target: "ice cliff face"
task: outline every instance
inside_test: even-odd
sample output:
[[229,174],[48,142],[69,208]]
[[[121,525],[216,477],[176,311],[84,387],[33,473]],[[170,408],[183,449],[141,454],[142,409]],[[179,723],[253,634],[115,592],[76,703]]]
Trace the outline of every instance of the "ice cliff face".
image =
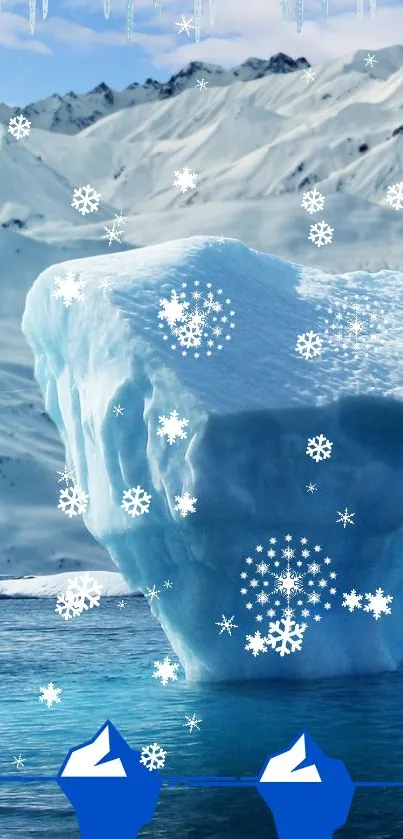
[[[41,274],[27,296],[22,328],[35,356],[35,371],[49,414],[57,426],[66,449],[67,464],[90,499],[84,521],[90,532],[107,550],[133,588],[145,592],[154,586],[160,593],[150,604],[190,678],[219,680],[250,678],[330,676],[397,668],[402,658],[403,528],[403,276],[389,271],[330,276],[251,250],[237,241],[197,237],[133,251],[74,261],[51,267]],[[282,657],[272,650],[255,657],[245,650],[246,634],[267,633],[269,606],[282,613],[272,600],[261,605],[262,622],[257,622],[252,586],[246,599],[240,592],[245,561],[262,544],[266,563],[270,537],[283,547],[286,534],[293,536],[293,546],[306,537],[316,560],[314,545],[321,546],[321,556],[330,555],[337,577],[330,610],[306,631],[302,650]],[[377,620],[363,609],[351,613],[341,605],[343,592],[374,592],[378,586],[393,597],[392,613]],[[66,306],[54,296],[56,278],[68,270],[82,275],[84,297]],[[139,485],[152,496],[148,512],[133,518],[121,507],[124,491]],[[158,419],[174,411],[187,420],[186,437],[169,444]],[[322,354],[308,360],[295,351],[298,336],[311,330],[323,337]],[[333,443],[331,458],[316,463],[306,452],[308,438],[322,434]],[[185,347],[189,330],[182,328],[188,315],[196,312],[192,335],[201,334],[200,347]],[[195,511],[183,516],[174,506],[186,491],[195,501]],[[345,508],[354,513],[354,524],[344,527],[335,521]],[[222,615],[232,617],[237,629],[219,634]],[[311,481],[318,487],[312,494],[305,490]],[[113,408],[119,404],[124,412],[116,417]],[[206,322],[198,334],[197,320]]]

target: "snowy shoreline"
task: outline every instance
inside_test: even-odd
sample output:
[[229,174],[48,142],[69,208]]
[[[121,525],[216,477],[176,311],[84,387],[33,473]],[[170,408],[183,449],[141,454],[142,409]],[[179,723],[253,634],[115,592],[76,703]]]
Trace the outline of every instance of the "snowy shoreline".
[[[31,598],[54,597],[66,591],[69,579],[81,576],[86,572],[65,572],[53,575],[25,577],[9,579],[0,579],[0,599],[19,598]],[[102,588],[101,597],[119,597],[140,596],[138,592],[133,592],[122,576],[118,572],[96,571],[89,571],[91,578],[96,580]]]

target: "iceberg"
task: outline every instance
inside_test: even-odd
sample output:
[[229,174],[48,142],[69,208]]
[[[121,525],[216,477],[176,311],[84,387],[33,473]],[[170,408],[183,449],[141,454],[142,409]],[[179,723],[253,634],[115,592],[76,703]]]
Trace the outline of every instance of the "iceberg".
[[[332,275],[249,249],[238,240],[196,237],[130,251],[55,264],[40,274],[27,296],[22,328],[35,358],[35,375],[43,393],[47,412],[56,425],[66,451],[67,468],[74,471],[78,487],[90,498],[82,516],[88,530],[107,551],[133,591],[144,592],[188,678],[201,681],[279,678],[318,678],[398,669],[402,659],[403,515],[403,275],[389,270]],[[256,639],[265,636],[268,621],[288,622],[303,602],[297,567],[286,600],[276,583],[275,555],[290,560],[303,539],[310,557],[312,577],[324,610],[287,655]],[[256,577],[267,572],[278,594],[267,598],[262,580],[257,604],[250,575],[247,598],[242,593],[246,561],[265,547]],[[379,589],[394,600],[387,609],[371,613],[369,596]],[[357,592],[356,608],[342,606],[344,593]],[[329,557],[333,576],[322,575]],[[307,612],[312,618],[318,607],[311,600]],[[79,292],[75,295],[74,277],[80,277]],[[69,285],[63,298],[63,275]],[[325,452],[317,444],[323,435]]]

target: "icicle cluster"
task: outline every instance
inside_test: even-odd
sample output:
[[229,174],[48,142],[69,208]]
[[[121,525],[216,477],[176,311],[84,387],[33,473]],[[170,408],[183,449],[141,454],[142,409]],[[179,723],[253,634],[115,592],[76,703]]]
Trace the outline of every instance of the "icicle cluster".
[[[296,17],[297,25],[297,31],[302,32],[303,16],[303,4],[304,0],[295,0]],[[290,18],[290,0],[281,0],[281,3],[283,18],[287,22]],[[363,17],[364,13],[364,0],[356,0],[356,12],[358,17]],[[328,17],[329,13],[329,0],[321,0],[322,10],[325,17]],[[374,16],[376,12],[376,0],[369,0],[369,7],[370,15]]]
[[[127,38],[129,41],[133,33],[134,15],[134,4],[135,0],[126,0],[126,28]],[[202,0],[194,0],[194,11],[195,35],[196,43],[200,41],[202,9]],[[297,27],[297,32],[301,32],[303,23],[304,11],[304,0],[295,0],[295,4]],[[29,0],[29,18],[31,34],[34,34],[36,21],[36,0]],[[291,0],[281,0],[282,16],[285,21],[290,21],[290,6]],[[216,0],[209,0],[209,15],[210,25],[214,25],[215,20]],[[358,17],[363,17],[364,13],[364,0],[356,0],[356,12]],[[103,0],[105,18],[109,19],[111,12],[111,0]],[[328,18],[329,12],[329,0],[320,0],[324,16]],[[48,17],[48,4],[49,0],[42,0],[42,16],[44,20]],[[161,17],[162,0],[154,0],[154,7],[156,14]],[[374,16],[376,12],[376,0],[368,0],[370,15]],[[0,10],[1,12],[2,0],[0,0]]]

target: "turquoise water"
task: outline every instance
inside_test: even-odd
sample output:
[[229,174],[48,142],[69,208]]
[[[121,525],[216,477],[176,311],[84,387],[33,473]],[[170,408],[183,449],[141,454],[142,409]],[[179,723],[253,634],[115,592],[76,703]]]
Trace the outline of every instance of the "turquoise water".
[[[158,624],[150,615],[146,600],[128,597],[125,608],[119,610],[116,599],[104,600],[99,607],[67,623],[54,613],[54,600],[0,600],[0,774],[55,774],[69,749],[90,738],[108,717],[135,748],[155,742],[168,751],[164,775],[257,775],[269,753],[285,748],[305,726],[327,753],[344,760],[354,781],[403,781],[403,673],[308,683],[256,683],[201,686],[186,684],[180,667],[178,681],[164,686],[153,677],[153,663],[167,655],[176,661]],[[140,835],[168,839],[274,839],[275,832],[269,811],[254,789],[163,789],[154,820]],[[79,839],[74,814],[56,784],[1,784],[0,789],[0,839]],[[349,839],[401,839],[403,832],[403,789],[357,789],[348,825],[336,834]],[[38,701],[40,687],[52,681],[62,689],[61,703],[49,709]],[[200,731],[191,732],[184,726],[185,716],[201,718]],[[25,757],[25,768],[18,770],[12,764],[14,754]]]

